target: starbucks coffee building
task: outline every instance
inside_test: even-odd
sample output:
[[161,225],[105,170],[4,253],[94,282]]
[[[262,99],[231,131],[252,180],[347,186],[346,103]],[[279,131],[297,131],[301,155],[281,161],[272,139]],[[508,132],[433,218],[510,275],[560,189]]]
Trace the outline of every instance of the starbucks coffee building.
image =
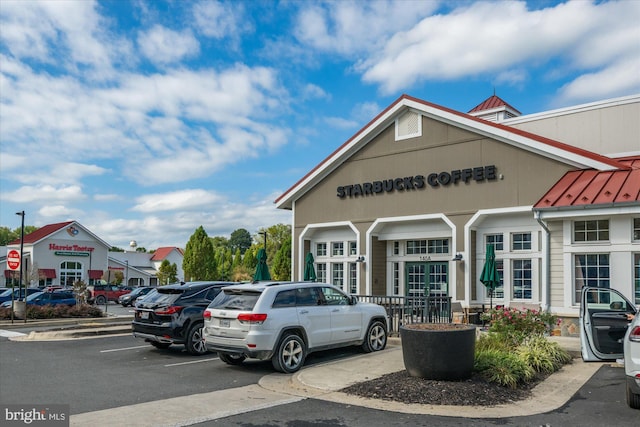
[[[640,96],[633,96],[525,116],[494,95],[466,114],[404,95],[338,148],[277,199],[276,207],[292,211],[293,248],[292,252],[293,278],[302,280],[306,254],[313,254],[318,280],[334,284],[353,294],[410,296],[426,294],[448,296],[467,310],[477,310],[490,305],[548,309],[566,320],[563,333],[576,334],[574,320],[578,316],[580,288],[587,284],[616,288],[640,304]],[[491,297],[478,279],[486,258],[487,245],[494,246],[501,283]]]

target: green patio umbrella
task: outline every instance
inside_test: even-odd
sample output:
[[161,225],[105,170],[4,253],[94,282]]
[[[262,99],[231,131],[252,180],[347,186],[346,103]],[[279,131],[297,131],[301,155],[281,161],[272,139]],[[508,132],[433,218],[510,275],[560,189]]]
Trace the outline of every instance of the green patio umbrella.
[[253,277],[254,281],[258,281],[271,280],[271,277],[268,269],[267,262],[267,258],[266,251],[262,248],[258,250],[257,258],[258,262],[255,273]]
[[315,282],[317,278],[314,266],[314,259],[313,254],[309,252],[306,256],[305,260],[304,281],[310,281]]
[[500,279],[496,264],[494,246],[488,243],[486,250],[486,258],[485,263],[480,276],[480,280],[485,286],[489,292],[490,296],[490,310],[492,307],[492,299],[494,290],[498,287],[500,283]]

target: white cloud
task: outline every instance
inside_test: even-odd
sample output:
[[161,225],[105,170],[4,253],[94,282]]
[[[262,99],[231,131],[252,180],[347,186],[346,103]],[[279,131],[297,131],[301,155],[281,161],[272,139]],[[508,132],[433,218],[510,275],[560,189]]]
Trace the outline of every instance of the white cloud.
[[136,204],[132,209],[133,211],[148,212],[191,210],[203,206],[211,206],[221,201],[221,197],[212,192],[199,189],[188,189],[179,191],[161,194],[147,194],[136,199]]
[[182,32],[174,31],[156,24],[146,32],[140,32],[137,40],[143,55],[153,63],[166,64],[180,61],[184,58],[196,56],[199,52],[199,43],[191,33],[187,30]]
[[253,31],[253,26],[245,12],[242,2],[227,3],[216,1],[202,1],[195,4],[192,12],[196,27],[199,32],[208,37],[216,39],[230,38],[234,39],[245,33]]
[[64,205],[46,205],[39,208],[37,212],[40,218],[47,220],[53,218],[57,219],[60,218],[64,218],[64,220],[72,220],[82,213],[82,211],[78,209],[70,208]]
[[528,10],[525,2],[479,2],[453,10],[450,14],[429,16],[407,31],[395,34],[380,52],[357,64],[356,68],[362,72],[364,81],[380,85],[382,92],[389,94],[406,89],[423,80],[441,81],[458,79],[467,76],[499,74],[498,81],[506,81],[505,76],[516,77],[512,81],[519,84],[525,76],[520,69],[523,64],[530,66],[547,64],[554,59],[562,60],[559,66],[569,68],[614,66],[622,58],[637,55],[638,25],[640,18],[640,2],[620,2],[600,4],[576,1],[541,10]]
[[84,199],[85,197],[80,186],[74,185],[57,187],[50,185],[41,185],[37,186],[24,186],[14,191],[2,192],[0,196],[0,200],[16,203],[24,203],[37,202],[41,203],[60,202],[72,203]]

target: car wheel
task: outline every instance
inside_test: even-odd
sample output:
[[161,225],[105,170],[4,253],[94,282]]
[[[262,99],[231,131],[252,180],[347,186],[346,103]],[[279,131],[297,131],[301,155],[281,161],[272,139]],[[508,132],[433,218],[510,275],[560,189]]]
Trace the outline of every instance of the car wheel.
[[169,348],[171,344],[169,343],[165,343],[150,341],[151,345],[159,349],[165,349]]
[[306,351],[304,341],[296,334],[288,334],[283,337],[278,345],[275,353],[272,359],[272,364],[275,370],[284,373],[293,373],[299,370],[303,366],[306,355]]
[[376,320],[370,324],[366,334],[365,339],[362,345],[363,351],[367,353],[383,350],[386,346],[387,340],[387,334],[386,329],[384,325],[381,321]]
[[107,302],[106,297],[102,296],[97,296],[95,300],[96,304],[101,305],[105,304]]
[[219,358],[225,363],[231,365],[239,365],[243,363],[243,362],[246,358],[244,355],[240,354],[218,353]]
[[187,340],[185,345],[188,352],[193,355],[201,355],[207,353],[207,351],[204,340],[203,331],[203,323],[198,323],[191,327],[188,333]]
[[640,394],[634,394],[629,385],[627,384],[626,388],[626,392],[627,402],[628,406],[633,409],[640,409]]

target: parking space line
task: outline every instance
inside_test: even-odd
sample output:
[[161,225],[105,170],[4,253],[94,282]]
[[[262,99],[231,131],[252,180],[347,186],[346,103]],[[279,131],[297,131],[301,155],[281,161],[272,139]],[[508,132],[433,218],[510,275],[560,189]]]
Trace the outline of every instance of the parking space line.
[[146,345],[142,345],[140,346],[130,347],[113,349],[103,350],[100,351],[100,353],[105,353],[109,352],[122,351],[134,349],[144,348],[148,348],[148,346]]
[[8,338],[21,336],[25,336],[28,334],[23,333],[6,330],[0,330],[0,336]]
[[217,360],[219,360],[218,356],[214,358],[204,359],[195,360],[193,361],[177,363],[164,365],[165,367],[169,367],[185,365],[197,363],[206,362]]

